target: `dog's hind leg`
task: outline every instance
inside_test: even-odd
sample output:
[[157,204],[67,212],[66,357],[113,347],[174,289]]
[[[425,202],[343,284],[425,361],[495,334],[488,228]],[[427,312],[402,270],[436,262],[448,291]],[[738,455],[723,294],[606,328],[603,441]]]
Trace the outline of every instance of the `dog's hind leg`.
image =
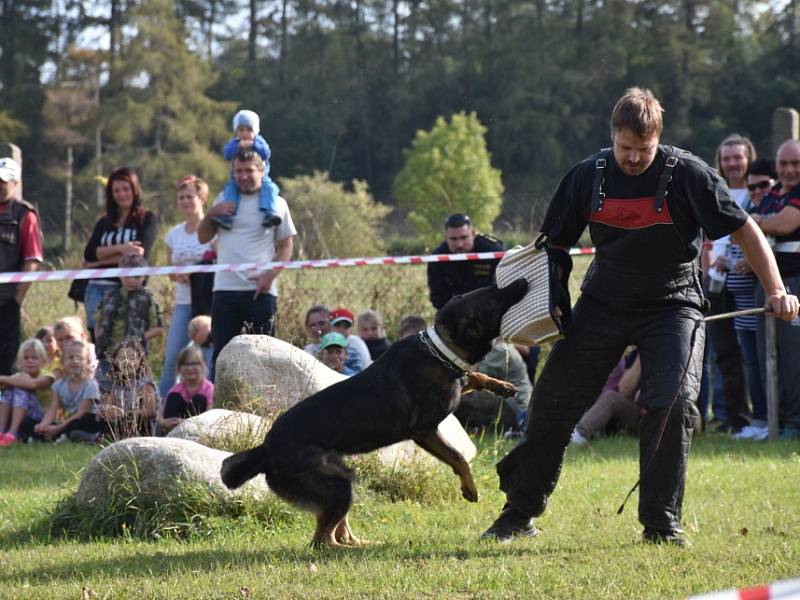
[[[343,545],[351,545],[357,541],[347,525],[347,514],[352,506],[354,493],[353,488],[354,472],[345,465],[340,455],[333,452],[328,452],[318,470],[314,475],[316,490],[321,496],[321,511],[317,513],[317,528],[311,542],[313,546],[322,546],[339,547]],[[348,535],[343,535],[345,529]],[[344,530],[341,527],[344,522]]]
[[438,459],[450,466],[460,479],[462,496],[470,502],[478,502],[478,492],[471,473],[469,465],[461,453],[446,441],[439,433],[438,429],[433,431],[417,434],[412,438],[414,442]]

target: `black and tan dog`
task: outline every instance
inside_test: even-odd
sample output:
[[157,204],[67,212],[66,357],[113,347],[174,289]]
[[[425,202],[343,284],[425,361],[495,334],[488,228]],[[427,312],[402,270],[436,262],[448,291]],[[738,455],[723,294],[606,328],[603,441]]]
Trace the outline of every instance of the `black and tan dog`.
[[[448,464],[460,478],[463,498],[476,502],[478,495],[468,464],[462,455],[439,435],[437,425],[457,407],[461,392],[469,388],[486,388],[508,397],[515,392],[513,386],[478,373],[467,373],[468,366],[478,362],[490,351],[492,340],[498,336],[502,315],[525,295],[528,284],[523,278],[502,289],[492,285],[452,299],[439,311],[433,328],[395,343],[368,368],[299,402],[276,420],[261,446],[235,454],[223,462],[221,478],[228,487],[237,488],[259,473],[264,474],[270,488],[283,499],[316,515],[318,525],[311,544],[335,546],[359,544],[348,525],[347,515],[353,500],[353,471],[343,462],[343,455],[365,453],[409,438],[438,459]],[[467,385],[461,387],[466,375]]]

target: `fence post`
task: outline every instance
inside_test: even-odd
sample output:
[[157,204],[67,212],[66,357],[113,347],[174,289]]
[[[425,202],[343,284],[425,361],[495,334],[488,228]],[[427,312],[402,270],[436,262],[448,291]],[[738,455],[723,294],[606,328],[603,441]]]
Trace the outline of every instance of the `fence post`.
[[800,114],[794,108],[784,107],[779,107],[774,110],[772,120],[772,155],[774,156],[780,144],[789,139],[798,139],[800,136]]
[[776,318],[764,315],[765,327],[766,375],[767,412],[769,439],[773,441],[778,439],[779,435],[779,397],[778,374],[777,348],[776,337]]

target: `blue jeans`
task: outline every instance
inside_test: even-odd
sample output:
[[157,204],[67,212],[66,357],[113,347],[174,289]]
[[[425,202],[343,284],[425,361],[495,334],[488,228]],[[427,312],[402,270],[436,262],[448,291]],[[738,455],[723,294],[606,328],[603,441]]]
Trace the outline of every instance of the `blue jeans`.
[[[242,333],[242,328],[246,325],[246,333],[272,335],[273,319],[277,304],[277,298],[270,294],[262,294],[253,300],[254,291],[217,291],[213,293],[211,316],[212,320],[212,333],[214,344],[213,362],[215,367],[220,352],[234,337]],[[213,370],[210,377],[213,381]]]
[[765,390],[762,379],[762,369],[759,360],[757,346],[757,336],[756,331],[750,330],[736,330],[742,352],[745,365],[748,389],[752,405],[753,415],[753,419],[766,422],[767,418],[767,403]]
[[120,287],[120,283],[100,283],[90,280],[87,286],[84,299],[84,304],[86,312],[86,323],[91,339],[94,340],[94,335],[95,315],[100,305],[102,298],[107,291],[116,289]]
[[159,393],[161,398],[166,398],[168,391],[176,383],[176,363],[179,352],[189,343],[188,330],[188,324],[191,319],[192,308],[191,304],[177,304],[174,308],[168,331],[165,352],[165,360],[159,384]]

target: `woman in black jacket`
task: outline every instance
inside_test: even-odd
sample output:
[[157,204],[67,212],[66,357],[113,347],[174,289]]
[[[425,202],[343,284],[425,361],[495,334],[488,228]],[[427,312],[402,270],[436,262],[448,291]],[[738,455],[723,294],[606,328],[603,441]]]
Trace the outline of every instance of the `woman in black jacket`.
[[[155,214],[144,209],[142,202],[142,190],[137,176],[132,170],[123,167],[116,170],[109,176],[105,189],[106,202],[105,213],[96,223],[84,251],[84,268],[109,268],[116,267],[123,256],[129,254],[143,255],[147,259],[157,236],[157,223]],[[100,278],[89,280],[84,297],[88,330],[93,332],[96,311],[104,294],[120,285],[119,278]]]

